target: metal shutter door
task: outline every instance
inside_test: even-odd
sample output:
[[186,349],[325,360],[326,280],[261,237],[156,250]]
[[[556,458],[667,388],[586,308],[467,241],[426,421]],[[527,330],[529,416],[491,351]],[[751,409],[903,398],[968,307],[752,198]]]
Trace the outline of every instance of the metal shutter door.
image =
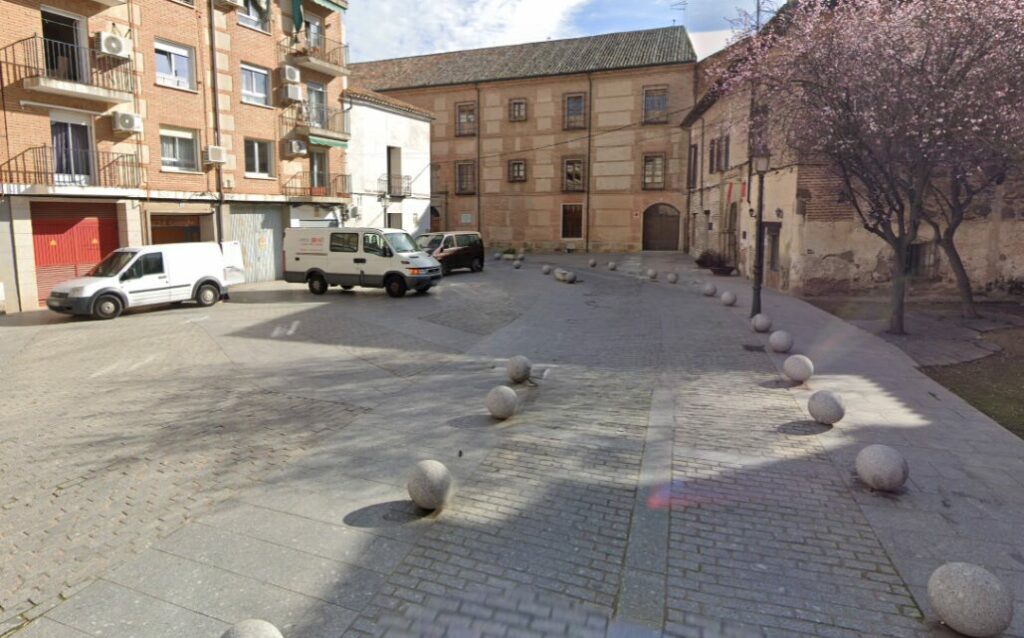
[[231,209],[234,236],[241,246],[247,283],[278,280],[283,278],[282,248],[283,234],[283,213],[281,207],[265,205],[233,205]]

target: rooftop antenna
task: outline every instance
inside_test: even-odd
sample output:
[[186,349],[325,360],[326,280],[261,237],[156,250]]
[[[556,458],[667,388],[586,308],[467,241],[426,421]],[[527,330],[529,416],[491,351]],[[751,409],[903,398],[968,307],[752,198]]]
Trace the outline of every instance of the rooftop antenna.
[[[674,0],[671,5],[671,10],[681,12],[685,18],[685,14],[688,4],[688,0]],[[676,23],[676,19],[673,19],[673,25],[677,24]]]

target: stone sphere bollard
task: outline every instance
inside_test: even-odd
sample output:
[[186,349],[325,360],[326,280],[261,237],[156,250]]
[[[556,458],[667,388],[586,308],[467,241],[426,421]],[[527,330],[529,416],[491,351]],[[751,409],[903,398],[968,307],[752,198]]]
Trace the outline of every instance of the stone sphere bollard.
[[752,329],[756,332],[761,333],[765,333],[771,330],[773,322],[770,317],[765,314],[761,313],[754,316],[751,320]]
[[518,260],[513,262],[513,268],[515,269],[519,269],[522,267],[522,263]]
[[859,452],[855,461],[856,472],[861,481],[874,490],[888,492],[894,492],[903,486],[909,475],[909,468],[906,459],[895,449],[885,445],[874,444],[866,447]]
[[649,280],[655,280],[657,279],[658,275],[657,271],[653,269],[649,269],[648,271],[647,269],[646,275]]
[[548,275],[552,273],[552,268],[550,265],[544,264],[546,265],[543,265],[541,270],[544,275]]
[[983,567],[967,563],[950,562],[941,566],[934,571],[928,580],[927,589],[929,600],[934,611],[944,623],[954,630],[964,635],[979,638],[993,637],[1002,633],[1010,626],[1013,616],[1013,598],[997,577]]
[[713,297],[717,295],[717,287],[711,283],[707,283],[702,290],[702,294],[707,297]]
[[577,276],[575,272],[570,271],[566,274],[565,279],[565,283],[574,284],[577,280]]
[[532,364],[528,358],[524,356],[515,356],[508,360],[506,369],[509,380],[517,384],[525,382],[530,379],[532,368]]
[[504,255],[500,252],[496,252],[495,254],[494,252],[493,258],[496,260],[501,260],[503,256]]
[[519,253],[515,255],[515,260],[521,262],[525,261],[525,253]]
[[589,267],[594,269],[597,265],[597,260],[595,259],[590,259],[588,263]]
[[779,330],[772,333],[769,337],[769,345],[772,351],[778,353],[788,353],[792,348],[794,344],[794,339],[792,335],[786,331]]
[[608,263],[608,270],[613,271],[617,270],[617,266],[616,262],[613,261]]
[[676,284],[678,281],[678,276],[677,274],[673,272],[674,273],[669,273],[667,276],[667,282],[671,284]]
[[737,298],[735,294],[730,291],[727,291],[721,294],[720,301],[725,306],[734,306],[737,302]]
[[786,376],[793,381],[800,383],[804,383],[812,377],[814,373],[814,366],[812,361],[807,357],[803,355],[794,355],[787,358],[783,365],[783,371]]
[[453,482],[450,472],[444,464],[435,460],[424,460],[416,464],[407,483],[407,489],[411,499],[420,509],[431,510],[436,510],[443,507],[451,495]]
[[514,415],[519,403],[518,396],[514,390],[507,386],[496,386],[486,395],[485,404],[488,410],[494,418],[501,420],[507,419]]
[[845,407],[841,396],[836,393],[825,390],[813,393],[808,401],[808,410],[814,420],[821,424],[828,425],[832,425],[842,420],[845,415]]
[[238,623],[231,627],[223,634],[221,638],[283,638],[281,632],[273,625],[266,621],[255,619],[249,619]]

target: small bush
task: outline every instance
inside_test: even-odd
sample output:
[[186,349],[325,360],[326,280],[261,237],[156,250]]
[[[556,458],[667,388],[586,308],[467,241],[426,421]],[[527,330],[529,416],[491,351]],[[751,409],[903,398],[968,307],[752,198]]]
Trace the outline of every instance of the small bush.
[[729,265],[728,260],[725,255],[713,250],[705,250],[699,255],[695,261],[696,265],[701,268],[714,268],[725,267]]

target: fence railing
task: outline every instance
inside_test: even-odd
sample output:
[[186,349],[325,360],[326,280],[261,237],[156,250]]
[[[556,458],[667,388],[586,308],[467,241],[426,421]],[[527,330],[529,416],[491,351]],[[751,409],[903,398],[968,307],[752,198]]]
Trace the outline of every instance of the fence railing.
[[317,176],[310,172],[304,171],[292,176],[283,186],[284,194],[289,197],[346,197],[351,195],[351,176],[347,174],[329,174],[325,176]]
[[283,54],[306,56],[342,68],[346,67],[348,60],[349,46],[340,42],[329,39],[321,34],[311,33],[304,30],[287,37],[280,42],[280,48]]
[[407,175],[382,175],[378,180],[378,192],[393,197],[407,197],[411,196],[411,177]]
[[30,77],[43,77],[71,82],[116,91],[132,92],[134,88],[134,80],[131,60],[103,54],[88,47],[74,45],[64,42],[38,37],[32,37],[18,43],[22,49],[22,58],[25,62],[25,76]]
[[298,127],[325,131],[339,135],[351,135],[349,113],[341,109],[305,104],[291,108],[282,113],[281,117],[285,134]]
[[57,149],[49,146],[37,146],[29,149],[0,167],[0,182],[27,185],[71,185],[116,188],[138,188],[142,182],[142,167],[137,156],[128,154],[104,152],[89,149],[83,150]]

